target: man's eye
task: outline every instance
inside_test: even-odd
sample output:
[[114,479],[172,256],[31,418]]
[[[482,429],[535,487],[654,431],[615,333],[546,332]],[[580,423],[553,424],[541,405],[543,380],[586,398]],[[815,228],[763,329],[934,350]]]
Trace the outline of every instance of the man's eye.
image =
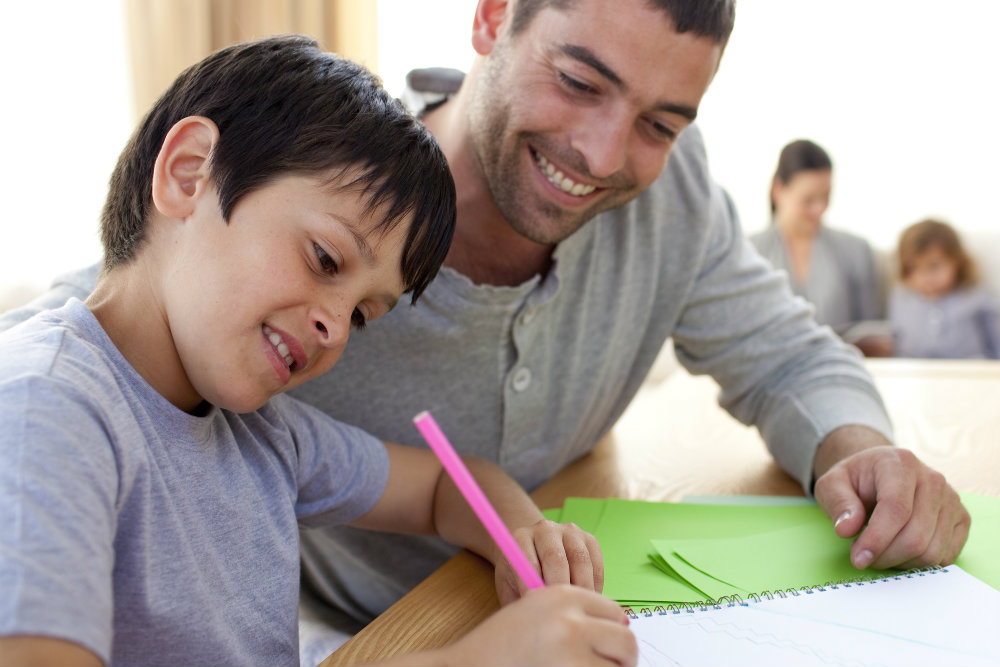
[[670,140],[674,140],[677,135],[675,131],[669,127],[657,121],[650,121],[650,126],[654,134],[661,139]]
[[359,309],[355,308],[352,314],[352,325],[355,329],[359,331],[364,329],[366,324],[366,319]]
[[320,269],[324,273],[332,275],[336,275],[339,271],[339,267],[335,260],[321,247],[317,244],[313,243],[314,249]]
[[586,93],[597,93],[596,89],[585,83],[575,78],[569,76],[564,73],[560,72],[559,77],[560,81],[566,86],[577,92]]

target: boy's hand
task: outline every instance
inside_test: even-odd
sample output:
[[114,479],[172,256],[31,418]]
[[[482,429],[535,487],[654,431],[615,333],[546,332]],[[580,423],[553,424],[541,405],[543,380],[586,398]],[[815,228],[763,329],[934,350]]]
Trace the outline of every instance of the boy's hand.
[[[532,525],[515,529],[512,534],[530,562],[541,575],[547,585],[568,583],[590,590],[602,592],[604,582],[604,567],[600,546],[595,538],[572,523],[558,523],[543,519]],[[500,604],[505,605],[523,596],[527,589],[506,559],[500,558],[496,562],[495,583]]]
[[538,665],[635,665],[638,655],[637,643],[627,624],[623,610],[613,601],[594,592],[563,584],[528,591],[523,598],[501,609],[456,643],[440,651],[449,653],[455,664]]

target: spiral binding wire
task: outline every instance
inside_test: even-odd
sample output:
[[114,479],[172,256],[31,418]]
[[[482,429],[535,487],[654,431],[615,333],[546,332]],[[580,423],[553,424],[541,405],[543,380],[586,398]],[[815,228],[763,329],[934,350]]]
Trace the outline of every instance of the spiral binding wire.
[[625,606],[625,613],[631,619],[637,619],[641,616],[648,617],[655,615],[661,615],[702,612],[711,609],[719,609],[726,607],[746,606],[766,600],[781,599],[813,594],[843,587],[862,586],[889,580],[897,580],[948,571],[945,567],[937,565],[907,570],[894,575],[880,575],[862,576],[839,580],[835,582],[829,581],[821,585],[781,589],[749,594],[746,599],[736,594],[693,602],[676,603],[665,605],[656,605],[652,607],[639,607],[638,611],[629,606]]

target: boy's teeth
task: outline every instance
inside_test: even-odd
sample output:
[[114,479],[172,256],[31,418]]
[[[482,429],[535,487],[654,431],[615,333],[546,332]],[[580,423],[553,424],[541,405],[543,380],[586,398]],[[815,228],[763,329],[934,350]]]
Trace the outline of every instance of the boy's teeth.
[[538,153],[534,153],[538,165],[551,183],[566,193],[576,196],[581,196],[589,194],[595,190],[595,186],[575,182],[554,167],[545,157]]
[[280,355],[289,367],[293,366],[294,359],[290,352],[288,345],[283,342],[280,335],[265,325],[263,328],[264,332],[271,344],[275,346]]

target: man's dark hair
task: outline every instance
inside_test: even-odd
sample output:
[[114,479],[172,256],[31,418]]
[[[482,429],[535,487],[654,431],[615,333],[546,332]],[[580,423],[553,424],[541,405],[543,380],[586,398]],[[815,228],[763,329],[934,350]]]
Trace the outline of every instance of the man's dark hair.
[[[787,185],[797,173],[804,171],[819,171],[832,170],[832,161],[827,152],[817,144],[807,139],[798,139],[786,145],[779,154],[779,158],[773,180]],[[771,194],[771,210],[773,214],[776,209],[773,194]]]
[[210,173],[217,190],[223,218],[228,222],[237,201],[285,174],[339,176],[356,168],[361,175],[348,186],[360,188],[368,213],[386,212],[375,228],[383,234],[412,214],[401,264],[402,279],[414,303],[438,271],[450,244],[456,216],[454,185],[446,159],[429,131],[384,90],[379,79],[361,65],[322,51],[313,39],[289,34],[232,46],[218,51],[183,72],[146,115],[124,149],[113,172],[101,222],[105,270],[130,261],[142,244],[152,207],[151,187],[154,163],[170,127],[187,116],[205,116],[218,126],[220,137],[210,157]]
[[[735,16],[735,0],[648,0],[648,4],[667,13],[673,19],[677,33],[691,32],[698,36],[709,37],[719,44],[725,45],[728,41],[734,26]],[[576,0],[518,0],[511,23],[511,34],[516,35],[526,28],[541,9],[548,7],[564,10],[572,6]]]

